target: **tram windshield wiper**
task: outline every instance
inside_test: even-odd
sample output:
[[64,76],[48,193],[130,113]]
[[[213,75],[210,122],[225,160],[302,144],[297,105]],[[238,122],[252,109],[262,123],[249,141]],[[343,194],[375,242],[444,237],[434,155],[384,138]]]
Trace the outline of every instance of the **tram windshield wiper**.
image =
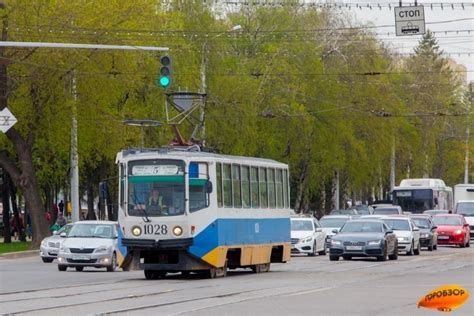
[[142,217],[143,221],[148,223],[151,222],[151,221],[148,216],[148,214],[145,209],[145,207],[141,206],[144,204],[137,204],[137,201],[136,192],[134,192],[133,197],[134,201],[134,205],[138,207],[136,208],[141,211],[143,211],[142,212],[144,216]]

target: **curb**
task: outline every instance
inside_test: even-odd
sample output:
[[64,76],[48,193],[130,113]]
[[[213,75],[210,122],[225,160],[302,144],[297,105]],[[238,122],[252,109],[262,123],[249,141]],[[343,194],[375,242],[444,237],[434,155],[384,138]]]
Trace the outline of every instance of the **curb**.
[[23,258],[37,256],[39,255],[39,250],[26,250],[28,251],[13,252],[2,254],[0,255],[0,259],[10,259]]

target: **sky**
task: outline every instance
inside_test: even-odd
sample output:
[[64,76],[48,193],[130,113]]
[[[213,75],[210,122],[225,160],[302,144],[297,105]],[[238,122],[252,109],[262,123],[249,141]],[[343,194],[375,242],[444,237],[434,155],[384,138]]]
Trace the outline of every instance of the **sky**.
[[[424,5],[426,29],[436,32],[435,35],[439,42],[440,48],[447,53],[451,53],[449,57],[455,60],[457,63],[462,64],[467,68],[467,81],[474,81],[474,0],[442,0],[428,1],[417,1],[419,5]],[[393,25],[395,22],[393,6],[398,6],[400,1],[374,0],[357,1],[353,0],[338,0],[327,2],[339,3],[343,3],[351,6],[351,9],[343,9],[354,15],[356,19],[363,23],[371,23],[376,26],[383,25]],[[395,26],[381,27],[376,29],[377,33],[385,33],[378,36],[390,44],[397,52],[406,53],[413,52],[413,49],[417,44],[422,35],[410,36],[395,36]],[[362,9],[357,8],[355,4],[364,5],[371,5],[372,9],[366,7]],[[408,5],[413,5],[415,1],[402,1],[403,6]],[[444,21],[453,21],[448,23],[438,23]],[[465,4],[463,11],[461,3]],[[439,6],[443,2],[443,9]],[[387,6],[391,4],[391,9]],[[454,4],[454,9],[450,6]],[[433,9],[430,8],[433,3]],[[377,6],[380,5],[381,9]]]

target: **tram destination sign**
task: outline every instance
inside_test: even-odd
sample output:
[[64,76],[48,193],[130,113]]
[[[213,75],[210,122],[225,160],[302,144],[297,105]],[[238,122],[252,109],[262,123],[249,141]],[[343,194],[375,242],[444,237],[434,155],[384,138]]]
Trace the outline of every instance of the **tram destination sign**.
[[394,7],[395,17],[396,35],[401,36],[420,35],[425,34],[425,25],[424,6],[405,6],[403,7]]

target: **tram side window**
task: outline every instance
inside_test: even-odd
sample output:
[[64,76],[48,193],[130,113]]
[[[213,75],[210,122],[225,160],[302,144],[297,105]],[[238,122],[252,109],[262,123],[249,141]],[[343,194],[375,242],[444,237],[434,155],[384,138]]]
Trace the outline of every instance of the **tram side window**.
[[251,179],[251,204],[252,208],[258,208],[259,206],[259,191],[258,172],[258,168],[256,167],[251,167],[250,171]]
[[278,208],[282,208],[283,206],[283,194],[282,175],[282,170],[278,169],[276,171],[275,185],[276,189],[277,206]]
[[238,165],[232,165],[232,180],[233,200],[233,207],[237,208],[241,208],[242,206],[241,187],[240,170],[240,166]]
[[123,164],[120,164],[120,206],[123,207],[124,207],[125,186],[125,169]]
[[275,208],[275,197],[276,199],[275,192],[275,174],[274,169],[268,169],[267,172],[268,179],[267,180],[268,188],[269,208]]
[[267,184],[267,172],[266,168],[259,168],[259,175],[260,203],[260,207],[263,208],[267,208],[268,204]]
[[218,207],[222,207],[223,206],[222,195],[222,164],[220,163],[216,163],[216,168],[217,194],[217,199]]
[[288,175],[287,170],[283,170],[283,197],[284,207],[287,208],[289,207],[288,187]]
[[232,207],[232,186],[231,169],[231,165],[229,164],[224,164],[223,167],[223,198],[224,206],[227,207]]
[[249,167],[247,166],[242,166],[241,168],[242,188],[242,206],[245,208],[250,208],[250,176]]
[[207,163],[199,162],[191,162],[189,166],[189,208],[190,212],[194,212],[209,207],[209,194],[206,189],[209,180],[209,176],[208,167]]

